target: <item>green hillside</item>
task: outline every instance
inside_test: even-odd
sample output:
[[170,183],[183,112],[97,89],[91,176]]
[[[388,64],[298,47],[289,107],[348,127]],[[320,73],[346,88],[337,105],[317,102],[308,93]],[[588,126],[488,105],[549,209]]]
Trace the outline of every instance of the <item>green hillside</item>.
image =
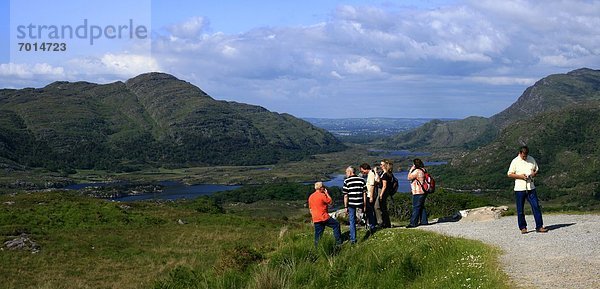
[[600,70],[583,68],[564,74],[555,74],[544,78],[525,90],[515,103],[501,112],[489,118],[477,117],[471,117],[461,120],[442,122],[444,121],[433,121],[414,130],[396,135],[385,140],[386,146],[390,148],[404,149],[453,148],[471,149],[484,145],[493,141],[499,131],[517,121],[527,119],[541,113],[559,110],[569,105],[578,104],[592,100],[600,100]]
[[389,138],[385,142],[389,147],[423,151],[441,149],[452,155],[450,165],[435,168],[445,188],[502,192],[510,191],[512,181],[505,176],[509,163],[517,154],[518,147],[525,144],[529,146],[531,154],[540,164],[541,172],[535,183],[544,188],[543,199],[552,199],[574,208],[593,208],[600,203],[600,188],[598,178],[600,174],[600,106],[600,71],[583,68],[564,74],[551,75],[539,81],[524,92],[515,103],[503,111],[489,118],[471,117],[461,120],[447,122],[433,121],[412,131]]
[[562,199],[565,203],[576,204],[580,207],[587,207],[591,202],[600,201],[600,188],[599,184],[600,166],[600,110],[600,101],[589,101],[585,103],[573,105],[558,111],[543,113],[529,119],[515,122],[501,132],[497,139],[491,143],[453,160],[450,166],[443,170],[446,186],[473,189],[498,189],[510,191],[512,180],[506,177],[506,171],[511,160],[517,156],[518,146],[525,144],[529,146],[531,155],[535,158],[540,168],[540,173],[536,180],[536,185],[544,187],[543,199]]
[[300,159],[310,154],[342,150],[344,146],[332,135],[290,115],[274,113],[258,106],[215,100],[193,85],[167,74],[157,73],[147,73],[128,80],[124,83],[96,84],[84,82],[55,82],[43,88],[9,89],[0,89],[0,160],[4,165],[15,164],[53,168],[90,168],[116,170],[129,170],[144,166],[165,166],[176,167],[194,165],[227,164],[237,165],[268,164],[283,161]]
[[491,119],[495,126],[502,128],[509,125],[516,120],[526,119],[543,112],[557,111],[569,105],[578,104],[592,100],[600,100],[600,70],[595,70],[583,68],[564,74],[557,74],[548,76],[537,82],[526,90],[516,102],[506,109],[499,113],[491,117]]
[[388,147],[406,149],[417,148],[422,149],[423,147],[432,148],[459,148],[461,149],[473,147],[487,143],[495,137],[497,133],[497,129],[492,125],[489,119],[481,117],[470,117],[465,119],[450,121],[433,120],[416,129],[396,135],[385,140],[385,145]]

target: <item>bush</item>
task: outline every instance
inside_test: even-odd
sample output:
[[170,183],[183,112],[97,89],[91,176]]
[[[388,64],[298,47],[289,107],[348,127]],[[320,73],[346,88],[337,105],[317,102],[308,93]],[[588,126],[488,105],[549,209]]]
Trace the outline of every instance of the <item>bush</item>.
[[206,196],[202,197],[200,197],[194,200],[193,205],[194,209],[198,212],[202,213],[217,214],[221,214],[225,212],[225,211],[221,205],[214,199]]
[[244,245],[238,245],[232,249],[224,251],[221,256],[216,265],[215,268],[218,273],[224,273],[231,270],[242,272],[246,270],[250,266],[264,259],[264,257],[257,251]]
[[[426,209],[429,217],[441,217],[450,216],[461,210],[493,205],[490,200],[483,196],[475,195],[468,193],[454,193],[446,192],[442,189],[439,189],[436,193],[428,195],[425,204]],[[390,202],[389,209],[391,216],[403,221],[409,221],[412,211],[412,194],[395,194],[393,202]]]

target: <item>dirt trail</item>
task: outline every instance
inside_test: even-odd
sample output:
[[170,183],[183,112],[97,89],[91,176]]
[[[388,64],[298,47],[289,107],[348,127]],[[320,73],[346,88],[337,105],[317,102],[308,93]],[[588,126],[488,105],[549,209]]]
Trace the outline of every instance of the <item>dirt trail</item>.
[[467,221],[440,223],[418,227],[421,229],[464,238],[480,240],[486,243],[500,247],[504,252],[500,260],[504,269],[516,285],[522,288],[600,288],[600,215],[544,215],[544,224],[550,231],[544,234],[534,232],[535,223],[531,215],[526,218],[530,229],[528,234],[521,234],[517,227],[516,216],[510,216],[490,221]]

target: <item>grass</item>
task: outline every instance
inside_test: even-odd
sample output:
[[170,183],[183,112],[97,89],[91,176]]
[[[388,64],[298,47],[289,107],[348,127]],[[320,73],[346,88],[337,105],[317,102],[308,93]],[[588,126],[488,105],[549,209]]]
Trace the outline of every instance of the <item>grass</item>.
[[[326,235],[317,249],[313,247],[312,234],[308,225],[296,232],[290,232],[281,239],[277,248],[271,252],[260,262],[252,263],[245,271],[231,270],[228,274],[216,275],[198,270],[180,267],[171,273],[169,277],[157,283],[155,288],[345,288],[510,288],[506,275],[498,268],[496,260],[499,251],[476,241],[447,237],[432,233],[415,230],[389,229],[378,232],[366,240],[355,245],[345,244],[339,249],[334,246],[331,234]],[[194,287],[188,286],[195,283]]]
[[277,202],[264,202],[232,206],[224,205],[228,213],[222,214],[198,213],[195,202],[139,202],[126,204],[94,199],[64,192],[22,193],[11,195],[0,195],[0,241],[9,240],[10,236],[25,232],[41,246],[39,253],[3,249],[0,253],[0,282],[3,288],[331,288],[335,287],[354,288],[507,288],[507,278],[499,268],[497,260],[498,251],[479,242],[446,237],[417,230],[385,229],[364,240],[363,230],[359,230],[359,243],[352,246],[346,243],[339,249],[334,246],[331,230],[327,230],[317,250],[313,247],[313,225],[305,221],[306,210],[299,203]]

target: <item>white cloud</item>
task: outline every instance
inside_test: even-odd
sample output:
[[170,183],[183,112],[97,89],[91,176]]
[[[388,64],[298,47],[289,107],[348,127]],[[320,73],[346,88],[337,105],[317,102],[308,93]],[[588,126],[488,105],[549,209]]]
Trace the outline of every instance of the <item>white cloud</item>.
[[[0,66],[4,84],[10,76],[36,78],[26,71],[37,71],[56,78],[79,79],[83,76],[90,78],[127,78],[143,72],[159,70],[174,74],[201,87],[215,98],[253,103],[303,116],[311,115],[314,106],[328,109],[328,115],[342,117],[348,111],[338,104],[348,102],[362,102],[365,95],[377,99],[389,98],[387,105],[379,108],[374,104],[365,105],[369,116],[383,115],[408,116],[403,113],[426,117],[453,117],[498,112],[517,98],[528,85],[552,73],[564,73],[581,67],[600,68],[600,35],[596,32],[600,24],[600,1],[462,0],[447,3],[434,10],[403,6],[397,3],[388,3],[384,6],[367,5],[363,6],[343,5],[328,13],[328,18],[312,25],[292,27],[264,27],[237,34],[210,33],[209,15],[190,18],[161,29],[159,35],[152,40],[152,57],[125,53],[112,53],[97,58],[75,59],[61,64],[49,63],[44,66],[19,68],[12,73]],[[400,104],[416,96],[436,101],[437,111],[390,111],[396,104]],[[457,106],[453,101],[467,97],[478,98],[471,106]]]
[[359,57],[358,59],[351,60],[347,60],[344,62],[344,66],[345,70],[349,73],[355,74],[368,73],[377,73],[381,72],[381,71],[380,67],[374,64],[369,60],[363,57]]
[[466,79],[476,82],[494,85],[520,85],[529,86],[534,84],[538,79],[528,78],[523,78],[503,76],[487,76],[489,77],[481,76],[476,76],[474,77],[469,77]]
[[175,25],[171,25],[168,29],[172,37],[177,39],[180,38],[184,39],[200,37],[203,31],[208,28],[209,22],[203,17],[193,17],[181,23]]
[[58,77],[56,78],[64,77],[65,73],[63,67],[55,67],[47,63],[26,64],[16,63],[9,63],[5,64],[0,64],[0,76],[9,76],[19,78],[31,78],[43,76],[47,78]]
[[156,60],[150,56],[124,53],[120,54],[107,53],[99,57],[92,57],[72,59],[65,64],[69,67],[70,74],[76,77],[79,75],[84,75],[87,77],[90,75],[100,75],[105,78],[108,75],[112,75],[116,78],[126,78],[135,76],[150,71],[159,71],[160,68]]

